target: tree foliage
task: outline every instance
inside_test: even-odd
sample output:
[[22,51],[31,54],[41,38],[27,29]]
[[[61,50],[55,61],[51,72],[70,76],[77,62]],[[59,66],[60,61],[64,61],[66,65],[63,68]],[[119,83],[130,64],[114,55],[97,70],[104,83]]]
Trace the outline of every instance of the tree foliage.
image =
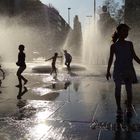
[[123,0],[119,3],[120,2],[116,2],[116,0],[104,0],[104,3],[102,3],[106,6],[107,6],[108,11],[110,14],[118,23],[123,22],[124,18],[124,0]]

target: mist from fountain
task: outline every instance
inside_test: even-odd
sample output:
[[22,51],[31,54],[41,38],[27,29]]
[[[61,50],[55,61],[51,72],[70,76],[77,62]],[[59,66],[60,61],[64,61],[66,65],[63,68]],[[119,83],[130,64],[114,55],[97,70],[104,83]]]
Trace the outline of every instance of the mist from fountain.
[[[24,44],[25,46],[25,51],[27,58],[25,59],[30,60],[31,60],[33,55],[38,55],[33,53],[40,49],[42,49],[43,51],[44,48],[49,50],[49,48],[44,33],[41,32],[41,30],[37,29],[34,27],[24,25],[22,24],[18,24],[22,22],[19,22],[20,18],[16,17],[17,18],[1,17],[0,18],[0,31],[1,29],[0,36],[0,56],[3,62],[13,62],[17,61],[18,47],[20,44]],[[48,52],[46,50],[46,56]]]
[[100,31],[98,26],[97,23],[95,25],[94,20],[91,24],[86,27],[84,33],[83,32],[83,37],[84,41],[83,39],[82,55],[83,63],[89,67],[92,67],[94,65],[106,65],[108,61],[110,45],[111,43],[111,36],[110,34],[110,39],[108,35],[107,36],[103,36]]

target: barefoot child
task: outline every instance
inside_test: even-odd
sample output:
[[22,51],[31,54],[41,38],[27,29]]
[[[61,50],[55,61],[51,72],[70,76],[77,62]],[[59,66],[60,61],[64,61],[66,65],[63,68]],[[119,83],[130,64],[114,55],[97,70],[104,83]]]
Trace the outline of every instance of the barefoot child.
[[66,51],[68,50],[64,50],[65,62],[65,64],[67,67],[68,72],[71,68],[70,69],[70,64],[72,60],[72,56]]
[[134,78],[134,74],[133,59],[138,63],[140,64],[140,60],[137,56],[135,52],[133,47],[133,43],[130,41],[124,40],[127,38],[129,29],[130,29],[128,25],[124,24],[120,24],[116,29],[112,38],[113,43],[110,48],[110,55],[108,63],[107,72],[106,77],[108,81],[110,77],[111,78],[110,70],[113,60],[114,54],[116,58],[114,64],[113,78],[115,83],[115,96],[117,107],[117,115],[121,115],[122,114],[121,101],[121,89],[122,81],[125,85],[125,86],[127,94],[127,112],[130,112],[131,114],[132,108],[132,83]]
[[25,49],[24,45],[19,45],[19,49],[18,60],[16,63],[17,66],[19,66],[17,73],[18,81],[19,79],[19,84],[15,86],[17,87],[21,87],[22,85],[22,79],[24,82],[24,86],[28,81],[28,80],[22,76],[23,71],[26,69],[25,58],[26,57],[24,51],[24,47]]
[[52,74],[54,71],[57,77],[57,73],[56,62],[57,58],[62,58],[62,56],[58,56],[58,53],[54,53],[54,56],[44,61],[52,60],[52,69],[50,73],[52,76]]

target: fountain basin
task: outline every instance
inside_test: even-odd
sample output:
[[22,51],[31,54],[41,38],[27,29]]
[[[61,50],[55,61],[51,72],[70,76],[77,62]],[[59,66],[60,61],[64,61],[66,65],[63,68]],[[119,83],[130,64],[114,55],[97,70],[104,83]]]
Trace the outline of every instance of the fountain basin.
[[[85,71],[86,69],[86,67],[82,65],[76,64],[72,64],[71,67],[71,71]],[[66,70],[67,70],[67,67],[65,66],[61,69]]]
[[[39,65],[34,67],[33,66],[32,71],[36,73],[36,72],[39,73],[50,73],[51,69],[51,66],[47,65]],[[77,64],[73,64],[72,66],[71,64],[71,71],[85,71],[86,69],[86,67],[82,65]],[[65,65],[64,67],[63,65],[62,70],[67,71],[67,67]],[[57,67],[60,68],[60,67],[61,66]]]
[[36,73],[36,72],[39,73],[50,73],[51,69],[51,66],[46,66],[48,65],[44,66],[36,66],[32,68],[32,71]]

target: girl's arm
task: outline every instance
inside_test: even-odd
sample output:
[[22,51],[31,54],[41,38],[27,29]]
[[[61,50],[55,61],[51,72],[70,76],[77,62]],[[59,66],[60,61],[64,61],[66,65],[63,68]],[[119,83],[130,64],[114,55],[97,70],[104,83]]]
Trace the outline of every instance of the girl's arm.
[[58,58],[62,58],[64,56],[57,56]]
[[112,44],[110,48],[110,54],[108,64],[106,77],[108,81],[110,77],[111,79],[110,69],[113,61],[114,51],[114,44]]
[[132,54],[135,61],[140,64],[140,58],[136,55],[133,45],[133,43],[131,48],[132,50]]
[[46,61],[48,61],[54,58],[52,57],[51,58],[44,60]]

